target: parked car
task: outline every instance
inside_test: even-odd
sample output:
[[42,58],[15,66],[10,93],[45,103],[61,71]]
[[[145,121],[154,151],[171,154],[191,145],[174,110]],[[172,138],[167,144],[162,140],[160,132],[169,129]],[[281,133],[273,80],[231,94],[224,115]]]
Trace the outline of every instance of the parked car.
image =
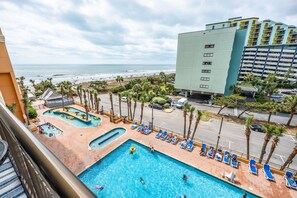
[[121,99],[122,102],[127,102],[127,97],[125,96],[124,95]]
[[163,108],[163,106],[159,104],[155,103],[153,104],[149,104],[149,107],[152,108],[153,106],[154,109],[158,109],[162,110]]
[[183,98],[179,100],[178,101],[176,105],[176,107],[181,109],[181,107],[182,109],[184,105],[187,101],[188,102],[187,98]]
[[171,98],[169,98],[166,100],[166,104],[167,102],[171,107],[173,100]]
[[250,128],[252,131],[261,132],[263,133],[264,131],[264,129],[262,125],[251,125]]

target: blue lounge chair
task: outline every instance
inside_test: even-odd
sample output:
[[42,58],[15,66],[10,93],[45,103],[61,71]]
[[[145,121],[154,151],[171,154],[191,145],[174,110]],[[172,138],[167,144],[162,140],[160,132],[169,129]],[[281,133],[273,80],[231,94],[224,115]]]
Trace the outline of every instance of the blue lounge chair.
[[257,175],[258,173],[256,165],[256,161],[254,160],[250,160],[249,165],[249,172],[253,174]]
[[287,187],[290,188],[297,190],[297,185],[295,180],[293,176],[294,176],[292,172],[288,171],[287,170],[284,176],[286,184]]
[[264,171],[265,178],[271,181],[275,181],[274,177],[271,172],[270,170],[270,166],[268,164],[264,164],[263,173]]
[[172,144],[176,145],[178,142],[178,138],[175,136],[171,141]]
[[163,132],[164,131],[160,130],[159,131],[156,135],[155,137],[158,139],[160,138]]
[[185,139],[180,143],[180,147],[183,149],[185,149],[188,143],[187,139]]
[[142,132],[146,135],[147,135],[151,133],[152,129],[149,127]]
[[161,140],[165,140],[167,136],[167,131],[165,131],[160,138]]
[[238,158],[236,154],[232,154],[231,161],[231,166],[235,168],[238,168]]
[[221,162],[223,157],[222,154],[222,149],[218,149],[218,150],[215,156],[215,160],[220,161]]
[[172,140],[172,136],[167,136],[166,141],[166,142],[170,143]]
[[194,144],[192,140],[188,143],[186,150],[191,151],[193,150],[194,146]]
[[230,152],[229,151],[225,151],[224,158],[223,157],[223,162],[226,164],[230,164]]
[[136,129],[138,127],[138,123],[136,121],[131,127],[132,130]]
[[201,156],[205,156],[206,154],[207,145],[206,144],[202,144],[201,151],[200,149],[200,154]]
[[208,151],[207,152],[207,157],[212,158],[214,158],[214,150],[213,146],[210,146]]
[[143,124],[137,128],[137,132],[139,132],[143,130],[144,126],[144,124]]

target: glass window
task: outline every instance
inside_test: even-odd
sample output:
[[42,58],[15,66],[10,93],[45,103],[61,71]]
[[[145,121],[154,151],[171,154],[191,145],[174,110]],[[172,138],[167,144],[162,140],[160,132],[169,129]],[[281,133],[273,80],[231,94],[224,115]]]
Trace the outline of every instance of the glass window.
[[213,57],[213,53],[204,53],[204,55],[202,56],[207,57]]
[[209,81],[210,79],[210,77],[201,77],[201,81]]
[[200,88],[203,88],[208,89],[209,87],[209,85],[206,85],[200,84]]
[[207,44],[206,43],[205,48],[214,48],[215,46],[215,44]]
[[212,65],[212,62],[210,61],[203,61],[203,65]]
[[202,69],[202,73],[211,73],[211,70],[206,69]]

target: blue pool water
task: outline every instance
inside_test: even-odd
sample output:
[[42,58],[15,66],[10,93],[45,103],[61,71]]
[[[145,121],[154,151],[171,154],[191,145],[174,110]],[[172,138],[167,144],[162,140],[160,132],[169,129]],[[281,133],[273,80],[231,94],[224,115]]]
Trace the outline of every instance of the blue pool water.
[[[227,183],[172,158],[156,151],[152,155],[149,148],[131,140],[129,140],[115,150],[82,173],[78,176],[85,185],[99,197],[107,198],[112,197],[142,198],[151,197],[174,197],[179,198],[185,194],[187,198],[196,197],[222,197],[227,198],[236,197],[240,198],[245,192],[244,190]],[[137,147],[133,155],[128,154],[131,146]],[[188,182],[182,181],[183,173],[188,176]],[[101,191],[95,188],[97,184],[105,188]],[[258,197],[256,196],[246,192],[248,197]],[[141,176],[145,182],[144,186],[140,181]]]
[[[52,112],[47,111],[43,113],[44,115],[49,116],[55,116],[60,118],[76,126],[77,127],[81,128],[90,127],[94,127],[99,125],[101,121],[100,117],[98,120],[94,120],[94,116],[89,114],[89,120],[92,122],[83,122],[82,120],[75,118],[72,120],[66,118],[67,115],[66,115],[63,117],[61,117],[61,114],[64,114],[59,112],[54,112],[55,110],[50,111]],[[85,114],[85,112],[75,108],[71,107],[69,107],[69,111],[72,112],[79,112],[80,115]]]
[[99,149],[103,147],[109,143],[116,139],[122,135],[126,132],[126,130],[125,128],[117,127],[119,128],[115,128],[102,135],[98,137],[92,141],[90,142],[89,147],[92,149]]
[[42,133],[47,136],[50,137],[58,135],[62,133],[62,131],[53,125],[48,123],[40,125],[38,127],[43,129],[43,132]]

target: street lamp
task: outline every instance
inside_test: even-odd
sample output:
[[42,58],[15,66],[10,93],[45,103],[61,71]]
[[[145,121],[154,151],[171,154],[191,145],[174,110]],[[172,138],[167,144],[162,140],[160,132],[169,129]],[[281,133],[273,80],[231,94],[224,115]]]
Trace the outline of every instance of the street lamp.
[[218,136],[217,143],[216,144],[215,151],[217,151],[218,146],[220,138],[220,134],[221,134],[222,127],[224,116],[221,117],[221,122]]

